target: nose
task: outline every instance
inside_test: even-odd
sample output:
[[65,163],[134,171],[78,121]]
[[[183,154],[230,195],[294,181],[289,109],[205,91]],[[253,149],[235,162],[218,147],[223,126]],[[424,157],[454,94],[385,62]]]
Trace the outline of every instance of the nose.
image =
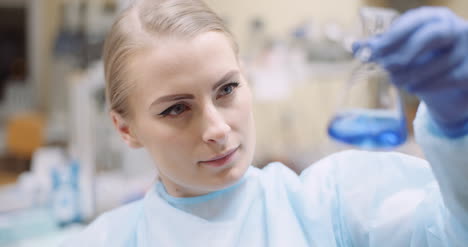
[[211,144],[216,144],[221,146],[225,146],[228,136],[229,132],[231,131],[231,127],[227,123],[225,118],[220,111],[213,106],[206,108],[205,113],[203,119],[204,124],[204,128],[202,136],[204,142]]

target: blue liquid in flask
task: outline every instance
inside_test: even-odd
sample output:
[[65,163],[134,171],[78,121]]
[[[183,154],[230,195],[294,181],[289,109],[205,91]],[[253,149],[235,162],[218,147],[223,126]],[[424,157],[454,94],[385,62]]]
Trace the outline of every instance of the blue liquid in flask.
[[338,114],[330,123],[328,129],[328,134],[333,138],[344,143],[364,148],[376,149],[383,148],[390,148],[398,146],[404,143],[407,137],[406,122],[404,117],[396,117],[395,114],[391,114],[387,111],[377,110],[352,110]]

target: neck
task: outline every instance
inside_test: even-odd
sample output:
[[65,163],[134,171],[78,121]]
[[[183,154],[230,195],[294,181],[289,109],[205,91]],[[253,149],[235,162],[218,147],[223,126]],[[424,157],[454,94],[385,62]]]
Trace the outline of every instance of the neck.
[[209,191],[199,191],[197,190],[184,187],[177,184],[172,181],[164,176],[160,175],[159,177],[167,192],[170,196],[183,198],[184,197],[194,197],[204,195],[209,193]]

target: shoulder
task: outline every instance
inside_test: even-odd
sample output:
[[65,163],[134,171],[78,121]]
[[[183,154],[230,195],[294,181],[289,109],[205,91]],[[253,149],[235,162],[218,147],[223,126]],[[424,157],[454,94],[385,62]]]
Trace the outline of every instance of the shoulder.
[[283,164],[278,162],[270,163],[263,169],[257,171],[257,175],[264,184],[283,184],[290,185],[301,184],[307,187],[311,185],[319,186],[340,187],[354,186],[361,184],[365,181],[367,185],[373,184],[398,183],[402,185],[409,185],[422,186],[434,180],[429,164],[424,160],[419,158],[396,152],[379,152],[367,151],[349,150],[330,155],[309,166],[299,176],[293,171]]
[[118,208],[105,213],[100,216],[95,220],[79,234],[67,240],[62,246],[122,246],[131,239],[135,232],[136,224],[140,214],[141,214],[142,200],[137,201]]
[[306,189],[311,196],[322,193],[322,195],[334,194],[342,215],[346,215],[350,222],[358,222],[359,226],[353,223],[353,231],[370,227],[370,223],[391,221],[396,222],[410,217],[414,210],[436,187],[436,181],[426,160],[396,152],[382,152],[356,151],[352,150],[337,153],[329,156],[307,168],[301,176]]
[[273,162],[270,163],[258,172],[258,176],[260,180],[264,184],[293,184],[299,182],[299,178],[297,174],[287,166],[280,162]]
[[432,188],[436,181],[433,175],[429,165],[425,160],[396,152],[345,151],[334,154],[319,161],[308,168],[301,174],[301,178],[304,189],[309,196],[314,196],[318,194],[325,196],[329,194],[336,196],[343,206],[356,209],[356,211],[373,212],[367,207],[378,205],[383,204],[387,199],[399,197],[395,201],[403,202],[399,198],[406,197],[410,197],[414,199],[414,204],[419,203],[419,200],[424,197],[425,192],[428,188]]
[[429,164],[424,160],[419,158],[396,152],[383,152],[367,151],[349,150],[330,155],[312,165],[303,171],[301,177],[306,180],[318,175],[323,176],[332,176],[335,182],[346,181],[350,181],[355,183],[359,182],[361,178],[371,179],[372,177],[376,178],[382,176],[393,176],[402,175],[406,177],[411,177],[416,172],[420,173],[419,177],[430,179],[432,175]]

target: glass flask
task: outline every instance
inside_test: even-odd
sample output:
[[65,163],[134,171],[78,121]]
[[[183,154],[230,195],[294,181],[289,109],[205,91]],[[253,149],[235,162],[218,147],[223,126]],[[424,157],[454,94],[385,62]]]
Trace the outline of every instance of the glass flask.
[[[340,142],[367,149],[388,149],[399,146],[404,143],[407,137],[406,119],[404,112],[402,98],[397,88],[391,84],[389,75],[383,68],[376,64],[368,61],[371,56],[371,51],[369,47],[363,46],[356,52],[352,71],[344,86],[343,93],[340,95],[337,110],[328,127],[328,133],[330,137]],[[391,24],[394,19],[398,16],[398,12],[388,9],[364,7],[360,11],[360,15],[363,26],[364,38],[366,38],[383,33]]]

